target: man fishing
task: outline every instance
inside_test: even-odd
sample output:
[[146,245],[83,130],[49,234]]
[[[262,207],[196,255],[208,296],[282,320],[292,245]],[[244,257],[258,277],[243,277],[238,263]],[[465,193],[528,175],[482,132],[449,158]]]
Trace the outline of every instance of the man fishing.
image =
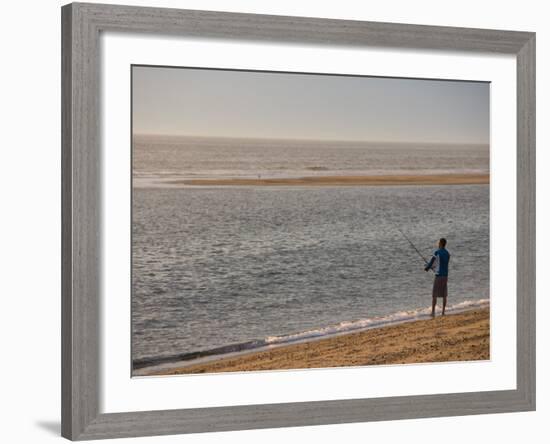
[[432,295],[432,307],[431,316],[435,318],[435,309],[437,301],[437,298],[442,297],[443,301],[442,315],[445,315],[445,312],[447,300],[447,290],[448,266],[450,258],[450,254],[445,247],[446,247],[447,242],[445,238],[440,238],[438,245],[438,249],[434,252],[432,257],[425,267],[426,272],[431,269],[433,269],[435,273]]

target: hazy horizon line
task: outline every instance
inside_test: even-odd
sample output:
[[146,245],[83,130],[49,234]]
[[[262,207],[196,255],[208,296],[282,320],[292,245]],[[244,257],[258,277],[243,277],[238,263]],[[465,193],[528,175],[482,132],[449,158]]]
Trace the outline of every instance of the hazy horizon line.
[[330,139],[279,137],[242,136],[229,136],[189,134],[144,133],[132,133],[132,138],[137,137],[155,137],[178,138],[226,139],[237,140],[255,140],[288,141],[321,142],[335,142],[358,143],[374,143],[397,144],[408,144],[445,145],[483,145],[490,146],[490,142],[459,141],[455,142],[443,141],[413,140],[415,141],[390,140],[370,139]]

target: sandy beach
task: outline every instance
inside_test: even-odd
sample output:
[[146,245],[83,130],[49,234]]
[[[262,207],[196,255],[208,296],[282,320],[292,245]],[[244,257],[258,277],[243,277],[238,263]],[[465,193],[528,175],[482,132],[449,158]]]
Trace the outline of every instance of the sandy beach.
[[452,185],[485,184],[489,183],[489,174],[435,174],[433,175],[381,175],[359,176],[313,176],[290,178],[247,178],[193,179],[177,180],[166,182],[175,185],[216,186],[296,186],[302,185],[315,186],[374,186],[403,185]]
[[290,345],[271,350],[251,353],[243,356],[227,358],[206,363],[158,371],[150,374],[163,375],[268,370],[399,364],[457,361],[490,360],[490,349],[489,307],[443,316],[439,316],[434,319],[416,321],[333,337],[316,341]]

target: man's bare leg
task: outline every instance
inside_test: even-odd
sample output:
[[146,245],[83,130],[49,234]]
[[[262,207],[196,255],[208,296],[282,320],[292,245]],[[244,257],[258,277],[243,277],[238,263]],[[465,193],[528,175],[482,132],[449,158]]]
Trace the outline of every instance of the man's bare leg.
[[447,302],[447,297],[445,297],[447,296],[443,297],[443,302],[442,315],[445,315],[445,310]]
[[431,316],[432,318],[435,317],[435,310],[437,299],[438,298],[433,297],[432,300],[432,309]]

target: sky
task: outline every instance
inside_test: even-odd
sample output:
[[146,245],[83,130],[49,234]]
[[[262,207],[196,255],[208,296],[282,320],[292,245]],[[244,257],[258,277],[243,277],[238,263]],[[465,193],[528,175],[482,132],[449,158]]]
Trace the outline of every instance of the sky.
[[474,82],[307,74],[134,66],[132,72],[133,134],[141,134],[290,139],[345,140],[474,144],[488,144],[490,135],[490,83]]

